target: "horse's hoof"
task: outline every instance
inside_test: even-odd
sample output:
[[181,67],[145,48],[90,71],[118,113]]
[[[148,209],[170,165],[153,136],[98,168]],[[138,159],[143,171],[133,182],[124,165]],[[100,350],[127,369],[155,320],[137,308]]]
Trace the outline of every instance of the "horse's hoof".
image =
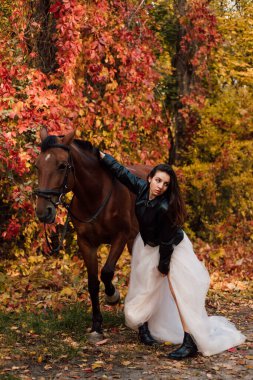
[[88,334],[88,341],[91,343],[96,343],[103,340],[104,338],[103,334],[101,333],[95,332],[97,331],[92,331],[92,332]]
[[120,294],[119,292],[115,287],[115,291],[113,295],[111,296],[105,295],[105,300],[106,304],[111,305],[115,305],[119,303],[120,299]]

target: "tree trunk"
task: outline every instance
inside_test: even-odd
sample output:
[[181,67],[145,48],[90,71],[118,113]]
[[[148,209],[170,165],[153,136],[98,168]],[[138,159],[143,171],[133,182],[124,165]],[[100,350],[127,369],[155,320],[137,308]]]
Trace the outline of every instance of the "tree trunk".
[[36,56],[31,58],[30,64],[35,67],[41,69],[45,73],[54,72],[57,66],[56,59],[56,48],[54,44],[53,36],[55,32],[55,20],[53,16],[49,11],[50,7],[52,4],[52,0],[37,0],[29,2],[29,8],[28,12],[29,14],[29,18],[27,27],[26,31],[28,52],[37,54]]
[[177,99],[172,102],[172,116],[174,127],[174,137],[171,149],[169,155],[169,163],[172,164],[179,163],[181,158],[178,147],[181,150],[183,150],[186,143],[186,127],[184,119],[180,112],[182,105],[181,100],[184,96],[189,94],[193,83],[194,83],[194,74],[190,60],[190,54],[186,51],[187,52],[182,51],[181,47],[181,43],[182,39],[185,34],[184,27],[180,23],[180,18],[185,16],[187,8],[187,0],[174,0],[174,13],[178,20],[178,29],[176,45],[176,51],[174,56],[172,60],[172,64],[174,68],[177,90]]

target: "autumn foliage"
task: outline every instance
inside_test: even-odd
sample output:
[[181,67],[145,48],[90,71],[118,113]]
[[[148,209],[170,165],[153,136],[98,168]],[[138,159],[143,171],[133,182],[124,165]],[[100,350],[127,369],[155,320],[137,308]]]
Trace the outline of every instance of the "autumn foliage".
[[188,65],[188,69],[192,72],[190,85],[188,90],[182,95],[181,99],[182,107],[180,111],[185,121],[187,130],[189,135],[198,128],[199,120],[199,110],[203,108],[204,106],[207,94],[207,87],[205,83],[209,78],[209,66],[211,59],[211,55],[216,47],[217,48],[221,40],[221,36],[217,27],[217,19],[211,9],[207,0],[192,0],[187,4],[185,15],[180,17],[179,21],[183,30],[183,35],[180,44],[181,51]]
[[[110,152],[119,160],[152,164],[167,160],[173,138],[180,135],[178,149],[181,167],[176,168],[187,201],[188,221],[185,227],[192,238],[196,238],[202,257],[213,267],[218,266],[248,276],[250,265],[248,258],[252,249],[252,219],[253,207],[250,191],[252,187],[252,89],[252,38],[252,28],[244,21],[253,15],[252,5],[246,1],[239,11],[229,8],[229,1],[222,7],[218,1],[190,0],[143,2],[132,0],[53,0],[28,2],[24,0],[3,0],[0,6],[0,112],[1,121],[0,142],[0,194],[1,255],[5,257],[30,257],[46,250],[42,230],[34,215],[34,199],[32,193],[36,183],[34,160],[39,151],[38,131],[45,125],[51,133],[62,134],[74,128],[78,138],[86,139]],[[178,66],[178,56],[184,65]],[[245,54],[239,48],[243,43]]]
[[[2,149],[1,158],[2,177],[9,172],[11,178],[2,179],[3,190],[2,201],[9,216],[2,237],[9,240],[21,235],[26,236],[26,223],[31,223],[36,231],[32,205],[29,199],[35,179],[31,180],[34,158],[38,151],[36,138],[38,130],[44,125],[50,132],[63,133],[73,128],[77,128],[77,136],[91,140],[96,145],[100,145],[118,154],[118,158],[122,155],[129,160],[130,146],[135,155],[130,155],[132,160],[141,159],[153,162],[166,154],[168,143],[159,105],[154,96],[154,89],[159,78],[155,68],[155,58],[154,45],[158,53],[160,48],[147,24],[147,15],[144,11],[134,15],[134,3],[122,1],[97,1],[89,3],[75,0],[52,1],[39,20],[36,14],[36,9],[31,9],[25,0],[12,3],[14,10],[10,16],[9,31],[4,37],[1,44],[1,66],[0,70],[1,82],[1,111],[2,117],[1,140]],[[51,56],[47,67],[41,65],[41,47],[38,40],[41,34],[45,37],[45,16],[48,28],[53,32],[49,39],[54,45],[57,54]],[[155,148],[154,141],[159,141],[159,150]],[[41,2],[37,0],[37,7],[41,6]],[[7,182],[12,187],[6,187]]]

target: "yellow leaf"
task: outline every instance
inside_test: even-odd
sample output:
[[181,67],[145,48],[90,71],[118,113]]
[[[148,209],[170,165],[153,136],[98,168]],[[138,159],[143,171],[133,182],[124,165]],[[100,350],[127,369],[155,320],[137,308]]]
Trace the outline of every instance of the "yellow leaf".
[[37,359],[38,364],[39,363],[42,363],[43,359],[43,356],[40,355]]
[[164,345],[172,345],[172,342],[168,341],[164,342]]
[[101,126],[101,120],[97,119],[96,118],[95,126],[98,128]]
[[118,83],[117,82],[113,80],[112,82],[107,84],[106,87],[106,91],[111,91],[115,90],[118,86]]
[[104,362],[102,361],[97,361],[95,362],[91,365],[92,369],[101,368],[104,366]]
[[66,287],[62,289],[60,293],[61,296],[71,296],[74,292],[74,290],[73,289],[69,287]]
[[210,257],[214,262],[218,262],[220,258],[224,257],[225,256],[225,252],[224,248],[220,247],[222,248],[220,248],[217,250],[210,253]]

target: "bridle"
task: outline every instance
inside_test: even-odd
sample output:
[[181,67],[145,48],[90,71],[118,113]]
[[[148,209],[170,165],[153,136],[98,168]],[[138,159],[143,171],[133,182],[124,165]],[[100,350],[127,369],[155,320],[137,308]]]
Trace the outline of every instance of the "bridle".
[[[66,209],[68,205],[63,201],[63,196],[70,191],[67,184],[68,180],[68,176],[71,170],[74,169],[70,152],[70,148],[66,145],[62,144],[56,144],[51,147],[54,148],[60,148],[66,150],[68,153],[68,158],[66,168],[65,170],[63,182],[59,189],[60,190],[45,189],[41,189],[39,188],[34,191],[34,194],[39,197],[43,198],[51,202],[54,206],[56,209],[59,205],[63,205]],[[55,202],[52,198],[57,196],[59,200]]]
[[[37,188],[33,193],[38,197],[44,198],[53,204],[56,209],[61,204],[67,211],[67,217],[64,226],[61,239],[58,247],[54,249],[48,238],[46,227],[46,223],[44,223],[44,227],[46,239],[47,244],[52,253],[58,252],[62,246],[64,238],[66,233],[69,220],[69,216],[75,219],[81,223],[88,223],[95,222],[97,218],[103,210],[109,201],[113,191],[113,186],[115,181],[115,177],[113,177],[112,182],[112,186],[110,190],[100,205],[92,216],[86,219],[82,220],[77,217],[73,214],[71,210],[71,206],[73,199],[75,195],[74,195],[69,203],[66,203],[63,198],[69,191],[71,191],[68,187],[68,177],[70,172],[73,171],[74,177],[75,180],[75,172],[72,158],[69,146],[62,144],[54,144],[49,148],[60,148],[66,150],[68,153],[68,158],[65,172],[63,182],[59,189],[60,190],[44,189]],[[56,196],[58,197],[58,201],[53,201],[52,197]]]

